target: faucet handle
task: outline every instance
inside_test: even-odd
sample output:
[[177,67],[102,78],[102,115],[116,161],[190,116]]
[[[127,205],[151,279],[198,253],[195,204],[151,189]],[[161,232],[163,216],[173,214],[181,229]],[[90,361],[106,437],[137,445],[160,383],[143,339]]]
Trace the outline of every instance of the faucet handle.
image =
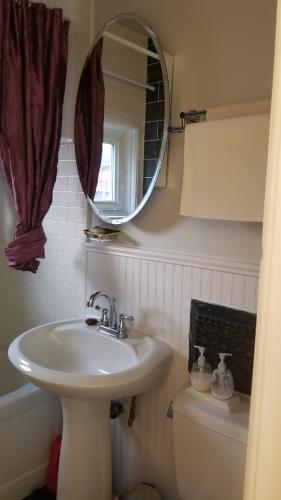
[[123,320],[134,321],[134,317],[130,315],[126,315],[122,313],[120,314],[119,315],[119,320]]
[[102,314],[100,322],[103,325],[108,325],[108,309],[106,308],[102,308],[101,306],[97,305],[95,307],[96,310],[101,311]]
[[134,319],[134,317],[130,315],[126,315],[122,313],[120,314],[119,315],[119,319],[118,328],[119,338],[123,338],[127,337],[127,329],[126,320],[129,321],[133,321]]

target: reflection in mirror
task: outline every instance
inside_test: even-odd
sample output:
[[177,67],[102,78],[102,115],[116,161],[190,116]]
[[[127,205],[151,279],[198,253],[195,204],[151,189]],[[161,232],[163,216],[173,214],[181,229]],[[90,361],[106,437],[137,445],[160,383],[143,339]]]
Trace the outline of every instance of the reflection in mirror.
[[166,146],[169,108],[168,85],[164,58],[158,42],[152,30],[135,16],[125,15],[119,17],[107,24],[102,34],[103,38],[102,67],[105,90],[104,119],[102,153],[101,163],[95,197],[90,202],[99,217],[113,224],[124,223],[138,213],[151,194],[160,170]]

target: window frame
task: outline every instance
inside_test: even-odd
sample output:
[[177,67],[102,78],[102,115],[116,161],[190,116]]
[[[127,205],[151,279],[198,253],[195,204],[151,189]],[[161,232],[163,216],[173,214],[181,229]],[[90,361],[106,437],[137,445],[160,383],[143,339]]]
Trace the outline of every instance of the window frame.
[[[111,116],[105,118],[104,125],[104,142],[115,144],[115,152],[116,150],[115,163],[116,167],[115,172],[115,201],[111,202],[105,201],[94,201],[96,208],[108,217],[113,219],[120,218],[124,218],[128,212],[134,211],[138,204],[139,192],[139,180],[143,174],[139,170],[138,165],[140,162],[140,154],[139,150],[140,140],[141,128],[132,123],[128,120],[120,119],[119,115],[114,117],[111,113]],[[123,183],[119,181],[123,178]]]

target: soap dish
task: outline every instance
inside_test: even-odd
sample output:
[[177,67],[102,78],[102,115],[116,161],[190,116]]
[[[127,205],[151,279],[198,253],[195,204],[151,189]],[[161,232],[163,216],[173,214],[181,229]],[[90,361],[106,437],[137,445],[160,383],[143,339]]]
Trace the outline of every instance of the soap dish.
[[121,231],[117,230],[114,230],[97,226],[93,227],[95,228],[92,228],[84,230],[85,235],[86,235],[88,240],[97,242],[102,244],[103,243],[110,243],[113,241],[120,235]]
[[189,385],[185,390],[186,394],[191,397],[205,402],[217,408],[225,411],[232,412],[238,408],[242,403],[242,399],[238,394],[234,394],[230,399],[226,400],[220,400],[213,397],[210,392],[200,392],[195,390]]

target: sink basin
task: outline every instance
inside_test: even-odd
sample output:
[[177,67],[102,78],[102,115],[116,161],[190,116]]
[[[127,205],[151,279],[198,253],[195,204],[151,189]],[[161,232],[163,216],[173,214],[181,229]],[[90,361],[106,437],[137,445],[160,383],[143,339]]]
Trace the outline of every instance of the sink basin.
[[136,331],[131,330],[127,339],[118,339],[99,333],[97,326],[89,326],[80,320],[58,322],[40,326],[22,334],[13,341],[9,349],[9,357],[12,363],[28,378],[41,387],[60,396],[74,397],[83,400],[106,399],[115,399],[139,394],[151,390],[163,381],[169,367],[171,355],[171,349],[169,345],[159,340]]
[[100,333],[97,326],[87,326],[83,320],[73,320],[46,324],[23,333],[12,342],[8,350],[9,357],[14,366],[35,384],[59,396],[61,400],[64,420],[63,425],[63,437],[60,461],[57,500],[76,500],[81,497],[85,500],[111,500],[111,459],[109,414],[110,400],[132,396],[153,390],[161,384],[168,375],[173,351],[169,345],[157,339],[131,329],[126,339],[119,339]]

